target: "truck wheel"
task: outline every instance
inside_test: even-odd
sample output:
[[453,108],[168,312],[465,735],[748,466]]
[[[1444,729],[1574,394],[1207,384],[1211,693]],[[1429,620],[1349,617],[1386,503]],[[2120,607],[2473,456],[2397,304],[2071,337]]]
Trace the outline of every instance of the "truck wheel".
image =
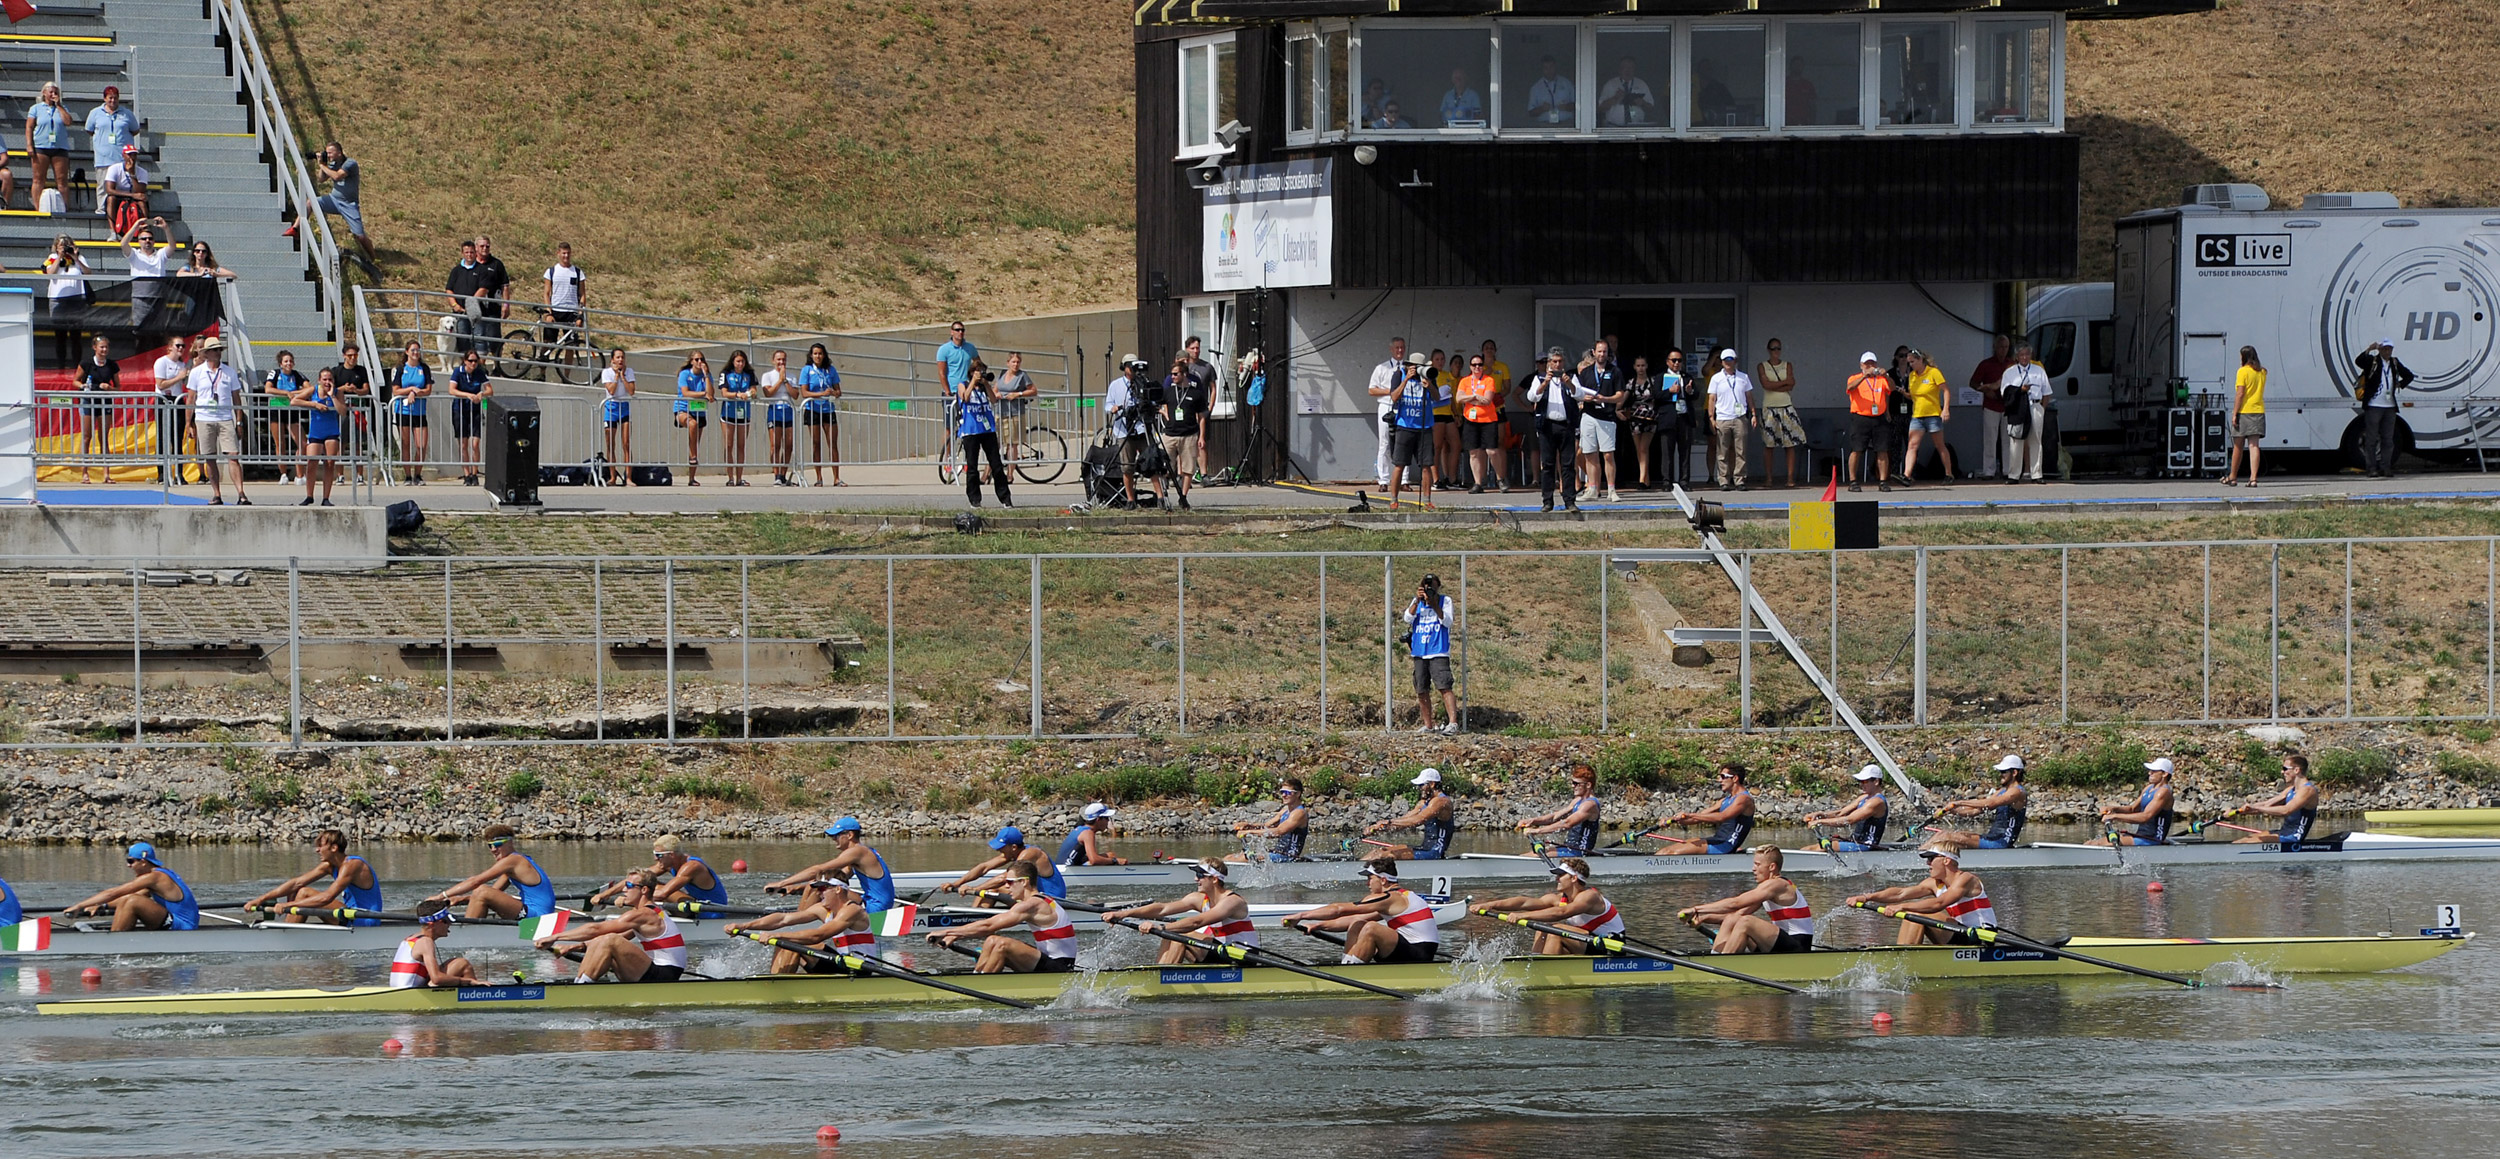
[[2339,467],[2366,471],[2367,465],[2362,450],[2363,422],[2357,415],[2348,425],[2342,436],[2339,446],[2338,459]]

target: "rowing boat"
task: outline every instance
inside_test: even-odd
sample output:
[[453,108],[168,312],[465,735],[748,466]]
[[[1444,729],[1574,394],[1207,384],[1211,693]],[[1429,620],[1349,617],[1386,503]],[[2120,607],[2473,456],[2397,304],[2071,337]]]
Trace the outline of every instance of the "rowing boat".
[[2364,813],[2365,820],[2372,825],[2408,826],[2500,826],[2500,807],[2468,808],[2373,810]]
[[[676,983],[517,984],[436,989],[368,987],[100,997],[37,1003],[39,1013],[156,1016],[339,1013],[392,1013],[739,1007],[873,1007],[968,1004],[967,998],[901,979],[879,976],[766,976]],[[2074,939],[2069,947],[2145,969],[2191,975],[2219,967],[2270,973],[2367,973],[2417,965],[2471,942],[2470,934],[2454,937],[2416,936],[2177,939]],[[943,980],[1003,998],[1096,1006],[1150,1000],[1358,996],[1359,992],[1325,978],[1253,965],[1113,968],[1086,974],[944,974]],[[1413,992],[1431,992],[1466,983],[1522,991],[1580,991],[1629,987],[1740,985],[1728,979],[1656,959],[1526,956],[1486,961],[1317,967],[1315,972]],[[2111,976],[2107,969],[2022,949],[1937,947],[1870,947],[1723,959],[1760,978],[1798,984],[1831,984],[1857,970],[1884,979],[1983,980],[2035,976]]]
[[[156,930],[110,931],[106,919],[64,926],[56,919],[46,948],[0,952],[0,961],[16,957],[79,958],[256,953],[314,954],[392,951],[416,929],[407,923],[355,927],[273,922],[215,926],[186,931]],[[517,930],[510,922],[470,924],[457,921],[440,944],[449,952],[515,947]],[[909,933],[915,935],[968,924],[996,914],[995,910],[955,906],[919,907]],[[724,928],[743,919],[693,919],[677,917],[677,926],[690,943],[716,943],[729,940]],[[1280,929],[1282,918],[1310,907],[1295,903],[1257,903],[1249,906],[1250,918],[1258,929]],[[1436,921],[1455,922],[1466,916],[1466,899],[1435,905]],[[1100,915],[1070,909],[1065,913],[1079,930],[1101,930]]]

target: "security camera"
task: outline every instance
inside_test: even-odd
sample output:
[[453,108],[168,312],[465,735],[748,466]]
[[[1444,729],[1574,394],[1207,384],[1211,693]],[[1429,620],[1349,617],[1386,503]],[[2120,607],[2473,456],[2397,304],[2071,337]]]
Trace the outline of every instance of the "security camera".
[[1250,134],[1251,128],[1236,120],[1229,120],[1215,131],[1214,137],[1217,143],[1230,150],[1242,139]]

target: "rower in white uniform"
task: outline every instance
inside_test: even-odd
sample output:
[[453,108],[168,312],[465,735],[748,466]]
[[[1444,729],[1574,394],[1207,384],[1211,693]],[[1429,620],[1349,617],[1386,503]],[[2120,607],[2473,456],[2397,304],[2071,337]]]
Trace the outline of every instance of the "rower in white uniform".
[[1595,944],[1594,938],[1621,935],[1626,928],[1618,909],[1589,880],[1590,868],[1584,860],[1566,857],[1548,869],[1555,878],[1555,892],[1533,898],[1522,896],[1502,898],[1480,903],[1477,908],[1509,914],[1518,919],[1578,929],[1590,937],[1578,938],[1538,931],[1531,950],[1543,955],[1575,955],[1611,953]]
[[1777,845],[1767,843],[1752,850],[1754,886],[1737,895],[1681,910],[1676,916],[1712,938],[1714,954],[1807,952],[1813,949],[1814,920],[1809,902],[1784,872],[1784,857]]
[[[1932,846],[1920,850],[1918,856],[1927,861],[1928,873],[1922,880],[1893,888],[1855,895],[1847,899],[1848,904],[1870,903],[1897,912],[1925,914],[1971,928],[1996,928],[1999,920],[1980,877],[1959,867],[1959,851],[1948,847]],[[1900,925],[1898,945],[1940,944],[1977,945],[1978,941],[1967,933],[1949,932],[1904,919]]]
[[1403,888],[1396,873],[1397,861],[1384,857],[1367,861],[1358,875],[1372,887],[1373,895],[1357,902],[1333,903],[1300,912],[1283,919],[1287,927],[1303,926],[1316,931],[1342,931],[1346,936],[1343,964],[1408,962],[1429,963],[1436,960],[1440,941],[1436,916],[1429,901]]
[[[1076,970],[1077,939],[1073,924],[1057,901],[1039,891],[1037,870],[1021,860],[1006,867],[1008,907],[996,915],[962,926],[927,934],[929,942],[949,947],[966,938],[979,938],[981,947],[975,968],[978,973],[1067,973]],[[1030,928],[1033,941],[1029,944],[1003,932],[1020,926]]]
[[439,939],[447,935],[453,922],[449,908],[441,908],[421,917],[418,932],[399,944],[390,967],[389,986],[394,989],[439,986],[476,986],[484,984],[465,957],[454,957],[446,961],[439,958]]
[[621,982],[673,982],[680,978],[689,964],[685,938],[673,919],[652,901],[653,880],[648,870],[633,873],[618,900],[625,910],[613,918],[574,927],[533,940],[538,949],[562,955],[566,947],[578,947],[582,950],[581,965],[574,982],[586,983],[610,976]]
[[[814,882],[801,896],[801,904],[792,911],[764,915],[724,927],[728,936],[774,931],[775,940],[795,946],[824,947],[835,953],[875,956],[878,948],[866,908],[847,880],[830,879]],[[775,945],[770,969],[773,974],[832,974],[844,969],[838,961]]]
[[[1196,875],[1196,889],[1181,898],[1111,911],[1102,915],[1107,923],[1115,919],[1139,920],[1140,931],[1161,930],[1175,934],[1192,934],[1205,940],[1252,949],[1259,947],[1246,899],[1229,888],[1225,862],[1206,858],[1191,867]],[[1207,962],[1213,954],[1210,950],[1165,940],[1159,960],[1164,966]]]

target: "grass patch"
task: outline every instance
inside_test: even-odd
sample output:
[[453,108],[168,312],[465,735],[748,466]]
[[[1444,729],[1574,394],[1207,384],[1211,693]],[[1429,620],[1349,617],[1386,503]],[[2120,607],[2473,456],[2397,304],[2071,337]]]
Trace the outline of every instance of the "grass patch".
[[262,771],[243,776],[237,787],[243,799],[260,809],[293,806],[302,803],[304,792],[301,781],[294,776]]
[[2434,767],[2437,772],[2459,783],[2481,788],[2500,788],[2500,764],[2472,754],[2454,751],[2444,751],[2435,756]]
[[2323,786],[2336,789],[2364,787],[2381,784],[2397,775],[2394,760],[2383,751],[2372,749],[2329,748],[2317,754],[2313,769],[2314,778]]
[[757,799],[753,789],[740,782],[694,773],[680,773],[658,779],[653,788],[662,795],[702,799],[740,805],[752,803]]
[[502,787],[502,793],[508,799],[519,800],[535,796],[545,789],[546,783],[535,770],[522,769],[507,777]]
[[2151,758],[2142,743],[2106,738],[2084,750],[2041,757],[2030,764],[2027,779],[2031,784],[2057,788],[2098,789],[2128,785],[2146,778],[2144,764]]
[[1697,741],[1680,741],[1670,745],[1644,739],[1608,748],[1593,766],[1601,786],[1637,786],[1648,790],[1687,789],[1706,783],[1715,770]]

